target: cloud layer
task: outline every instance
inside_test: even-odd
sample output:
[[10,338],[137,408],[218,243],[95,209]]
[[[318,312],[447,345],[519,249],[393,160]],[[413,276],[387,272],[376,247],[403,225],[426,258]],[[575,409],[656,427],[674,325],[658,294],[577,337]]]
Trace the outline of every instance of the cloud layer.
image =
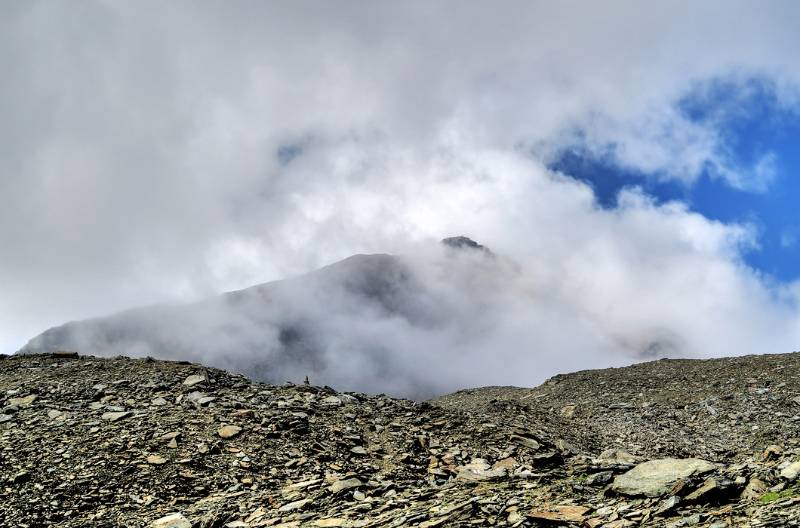
[[[616,349],[642,350],[658,335],[678,354],[701,355],[789,351],[798,340],[797,285],[775,283],[742,265],[741,252],[758,246],[750,226],[713,223],[676,202],[658,207],[637,190],[626,191],[617,210],[600,210],[590,188],[545,167],[563,148],[580,148],[656,177],[691,183],[707,168],[734,187],[765,192],[773,175],[769,154],[746,168],[732,162],[723,127],[727,113],[746,111],[733,105],[698,121],[681,112],[681,102],[720,78],[744,91],[756,78],[788,112],[798,108],[797,7],[794,3],[742,4],[663,5],[508,2],[484,6],[459,3],[318,3],[266,4],[174,3],[154,9],[112,2],[55,5],[33,2],[0,6],[0,114],[0,197],[0,345],[10,353],[47,326],[141,304],[190,299],[308,271],[358,252],[418,253],[418,244],[465,232],[518,263],[535,288],[538,310],[513,310],[497,325],[514,327],[480,350],[499,350],[549,373],[608,362]],[[492,382],[534,383],[541,376],[498,372]],[[458,383],[483,384],[482,373],[465,362]]]

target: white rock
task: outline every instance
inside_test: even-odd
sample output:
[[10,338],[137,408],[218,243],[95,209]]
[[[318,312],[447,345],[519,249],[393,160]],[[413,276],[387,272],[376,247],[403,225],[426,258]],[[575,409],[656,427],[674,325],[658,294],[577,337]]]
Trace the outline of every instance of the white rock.
[[330,487],[330,491],[335,494],[345,490],[361,486],[364,484],[357,478],[348,478],[350,479],[339,480],[335,481]]
[[106,412],[100,417],[104,420],[114,422],[125,418],[131,415],[132,413],[128,411],[119,411],[115,412]]
[[206,377],[203,375],[191,375],[187,377],[183,383],[183,385],[190,387],[197,385],[206,381]]
[[494,468],[484,459],[473,459],[470,463],[457,467],[457,478],[461,480],[474,481],[487,480],[506,476],[507,472],[506,468]]
[[331,395],[321,400],[321,404],[328,406],[337,407],[342,405],[342,400],[336,396]]
[[311,499],[302,499],[297,501],[291,502],[282,506],[277,510],[280,512],[288,512],[302,509],[311,502]]
[[615,492],[625,495],[656,497],[666,494],[678,480],[713,471],[717,466],[707,461],[693,458],[687,459],[668,459],[651,460],[640,464],[629,471],[615,478],[612,488]]
[[780,476],[785,479],[792,481],[797,480],[798,476],[800,476],[800,461],[797,461],[790,464],[781,471]]
[[161,518],[155,521],[151,524],[151,528],[191,528],[192,524],[181,513],[174,513]]

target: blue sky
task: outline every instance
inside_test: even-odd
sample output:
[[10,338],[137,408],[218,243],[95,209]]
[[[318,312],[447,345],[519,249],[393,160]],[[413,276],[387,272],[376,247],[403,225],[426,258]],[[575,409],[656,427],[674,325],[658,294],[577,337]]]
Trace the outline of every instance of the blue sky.
[[591,185],[601,206],[605,208],[615,208],[619,191],[626,187],[639,187],[660,203],[676,200],[685,202],[691,210],[711,219],[723,222],[748,224],[756,231],[757,245],[742,255],[749,266],[782,282],[800,279],[800,177],[800,116],[780,105],[768,84],[751,81],[747,83],[712,83],[687,95],[677,105],[684,117],[699,124],[714,118],[725,145],[725,149],[733,167],[746,171],[766,156],[773,164],[771,176],[763,189],[738,188],[717,174],[713,168],[706,166],[694,181],[687,182],[671,178],[669,174],[651,174],[621,166],[609,155],[597,155],[581,147],[565,149],[550,167]]

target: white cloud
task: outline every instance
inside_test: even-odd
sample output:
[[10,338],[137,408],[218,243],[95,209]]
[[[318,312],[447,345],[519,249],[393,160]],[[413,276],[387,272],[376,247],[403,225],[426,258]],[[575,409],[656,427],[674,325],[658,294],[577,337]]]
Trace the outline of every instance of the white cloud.
[[[693,6],[623,2],[596,6],[584,4],[342,3],[243,4],[173,3],[151,10],[119,3],[53,4],[31,3],[0,6],[0,64],[5,82],[0,85],[0,195],[7,199],[0,211],[0,344],[9,351],[46,326],[144,303],[189,298],[307,271],[357,252],[413,252],[417,242],[463,232],[523,263],[543,298],[581,320],[544,313],[506,321],[508,342],[530,322],[551,355],[551,371],[577,367],[556,350],[591,347],[591,337],[606,336],[622,348],[641,349],[654,334],[672,336],[682,352],[704,355],[789,350],[798,316],[790,300],[775,301],[774,288],[740,262],[741,249],[755,243],[748,227],[712,222],[674,203],[658,208],[639,192],[627,192],[618,211],[598,210],[589,187],[545,171],[542,161],[580,136],[589,150],[612,156],[620,165],[691,183],[708,165],[733,186],[762,190],[775,172],[769,152],[752,168],[732,164],[720,120],[690,121],[675,105],[700,82],[734,76],[768,78],[783,106],[796,104],[799,77],[794,51],[800,47],[794,3],[705,3]],[[301,154],[285,164],[276,155],[286,145],[302,145]],[[590,335],[572,330],[584,324],[599,329]]]

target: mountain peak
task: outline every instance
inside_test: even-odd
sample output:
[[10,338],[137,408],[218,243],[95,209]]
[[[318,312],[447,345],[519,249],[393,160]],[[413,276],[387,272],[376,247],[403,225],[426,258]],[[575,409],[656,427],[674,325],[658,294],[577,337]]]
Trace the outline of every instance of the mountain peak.
[[468,237],[461,235],[442,239],[441,243],[449,247],[456,249],[468,249],[484,251],[488,253],[492,252],[486,247],[480,244]]

